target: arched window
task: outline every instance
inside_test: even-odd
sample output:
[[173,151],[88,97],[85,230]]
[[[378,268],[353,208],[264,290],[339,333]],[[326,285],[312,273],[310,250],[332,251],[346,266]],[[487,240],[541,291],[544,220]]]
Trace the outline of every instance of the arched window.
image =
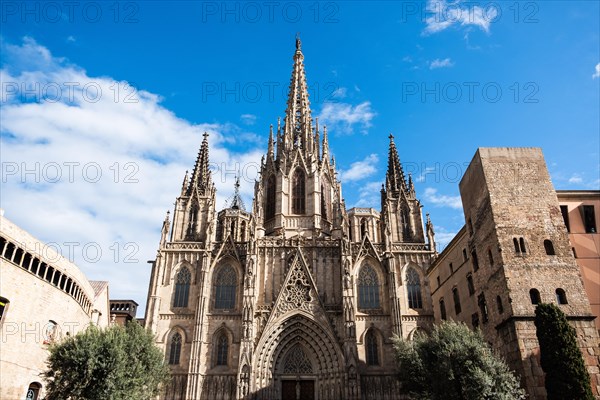
[[533,288],[529,291],[531,302],[533,305],[537,305],[537,304],[541,303],[541,298],[540,293],[537,289]]
[[0,326],[1,328],[4,318],[5,312],[7,311],[9,303],[10,303],[9,300],[3,297],[0,297]]
[[446,310],[445,306],[445,302],[443,298],[441,298],[439,302],[440,312],[440,316],[442,320],[446,320],[447,318]]
[[265,220],[269,220],[275,217],[275,212],[276,187],[275,176],[273,174],[268,178],[266,190],[265,213]]
[[321,186],[321,218],[325,220],[329,220],[330,215],[331,201],[330,196],[331,198],[330,188],[329,183],[325,180]]
[[373,268],[369,265],[364,265],[361,269],[358,280],[358,301],[360,309],[376,309],[380,308],[379,289],[379,283],[377,274]]
[[230,234],[231,238],[233,241],[237,241],[236,232],[236,224],[235,220],[231,220],[230,230]]
[[246,242],[246,222],[244,221],[242,221],[240,225],[240,241],[244,242],[245,240]]
[[187,307],[188,305],[189,292],[191,280],[191,273],[187,267],[183,267],[176,275],[176,280],[174,302],[173,306],[177,308],[182,307]]
[[555,255],[555,252],[552,241],[551,241],[547,239],[543,242],[545,250],[545,251],[547,255]]
[[219,366],[223,365],[224,366],[228,365],[228,346],[229,348],[228,338],[224,331],[218,336],[217,343],[217,350],[216,365]]
[[360,222],[361,234],[361,239],[364,239],[367,234],[368,230],[367,226],[367,222],[365,218],[362,218]]
[[366,359],[367,365],[372,366],[379,365],[378,343],[377,338],[373,330],[369,330],[366,334],[365,337],[366,355]]
[[292,183],[292,214],[305,214],[305,178],[304,174],[301,169],[296,169],[293,176]]
[[556,291],[556,295],[557,303],[561,305],[568,304],[566,293],[562,288],[557,288]]
[[182,337],[180,333],[176,332],[171,337],[169,349],[169,358],[168,365],[177,365],[180,363],[180,359],[182,343]]
[[29,385],[26,396],[26,400],[38,400],[39,398],[39,394],[42,387],[41,383],[34,382]]
[[227,264],[218,271],[215,281],[215,309],[235,309],[235,304],[237,280],[236,272],[231,265]]
[[456,287],[452,289],[454,305],[455,309],[455,314],[457,315],[461,313],[462,309],[461,310],[461,305],[459,293],[457,288]]
[[409,308],[416,309],[422,308],[422,298],[420,280],[418,273],[412,268],[407,271],[406,280],[407,284],[407,288],[408,302]]

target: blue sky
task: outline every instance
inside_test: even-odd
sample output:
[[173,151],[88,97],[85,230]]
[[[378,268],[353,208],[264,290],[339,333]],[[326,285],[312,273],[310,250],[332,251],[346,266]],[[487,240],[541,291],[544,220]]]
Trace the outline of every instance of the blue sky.
[[[209,131],[219,209],[232,192],[235,170],[243,171],[242,192],[250,206],[257,163],[266,148],[269,127],[284,113],[296,33],[300,31],[313,112],[328,129],[347,205],[379,208],[379,188],[384,179],[389,134],[393,132],[405,169],[415,176],[417,193],[435,225],[438,240],[445,244],[464,223],[457,184],[478,146],[533,146],[542,148],[556,189],[599,189],[600,75],[599,1],[448,2],[444,1],[320,2],[80,2],[71,7],[69,2],[2,2],[1,62],[2,206],[5,216],[45,242],[54,242],[66,254],[65,242],[80,242],[72,257],[91,279],[110,280],[112,298],[132,298],[144,305],[149,275],[147,261],[155,256],[162,218],[177,196],[185,170],[192,167],[204,130]],[[103,251],[101,258],[81,251],[88,244]]]

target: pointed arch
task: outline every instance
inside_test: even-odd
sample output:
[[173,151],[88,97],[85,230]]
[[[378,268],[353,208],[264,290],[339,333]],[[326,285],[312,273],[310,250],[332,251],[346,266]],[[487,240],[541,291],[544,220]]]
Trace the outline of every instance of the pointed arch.
[[408,304],[409,308],[415,309],[419,309],[423,307],[421,287],[421,283],[419,275],[416,270],[411,266],[407,271],[406,276],[407,290]]
[[265,205],[265,221],[269,220],[275,217],[276,188],[275,174],[274,176],[273,174],[268,177],[267,182],[266,188]]
[[288,350],[284,358],[283,364],[283,368],[282,372],[285,374],[312,374],[314,371],[314,369],[311,361],[307,355],[302,344],[298,343]]
[[380,284],[378,275],[374,268],[369,264],[365,264],[359,271],[358,280],[358,309],[377,309],[381,308],[380,297]]
[[188,307],[189,295],[191,280],[191,274],[189,269],[187,266],[183,266],[177,273],[175,277],[175,289],[173,305],[174,308],[183,308]]
[[379,336],[376,332],[375,329],[371,328],[366,332],[364,341],[366,362],[368,366],[376,366],[380,365],[380,361],[379,348],[380,350],[379,341]]
[[168,365],[180,365],[180,360],[182,345],[183,340],[180,331],[174,330],[171,334],[168,341]]
[[218,268],[214,277],[214,309],[223,310],[231,310],[236,308],[236,296],[238,279],[236,269],[229,263],[225,263]]
[[225,366],[229,365],[229,338],[225,331],[221,330],[216,337],[216,347],[217,345],[216,353],[215,366]]
[[278,398],[277,378],[283,374],[285,360],[291,349],[298,344],[302,345],[306,356],[310,359],[314,374],[320,377],[315,383],[315,390],[326,389],[331,390],[329,398],[337,399],[344,398],[343,391],[336,376],[345,372],[345,364],[342,350],[328,324],[325,317],[321,319],[302,311],[275,322],[266,327],[256,347],[252,364],[253,372],[253,391],[260,391],[265,394],[265,398]]
[[306,210],[306,200],[305,175],[301,168],[297,168],[294,173],[292,179],[292,214],[305,214]]
[[360,221],[361,239],[363,239],[367,236],[368,230],[368,226],[367,219],[363,217]]

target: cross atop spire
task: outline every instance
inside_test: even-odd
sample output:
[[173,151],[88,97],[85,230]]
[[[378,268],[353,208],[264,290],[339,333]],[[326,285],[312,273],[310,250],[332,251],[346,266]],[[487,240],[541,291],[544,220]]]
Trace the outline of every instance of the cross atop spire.
[[405,191],[407,190],[407,186],[403,170],[396,147],[394,141],[394,137],[391,133],[389,136],[390,141],[389,148],[388,165],[388,169],[386,175],[386,187],[387,191],[398,192],[401,190]]
[[200,195],[206,195],[211,187],[211,177],[209,169],[209,162],[208,133],[203,133],[203,139],[190,180],[190,184],[187,189],[186,195],[190,196],[193,193],[197,193]]

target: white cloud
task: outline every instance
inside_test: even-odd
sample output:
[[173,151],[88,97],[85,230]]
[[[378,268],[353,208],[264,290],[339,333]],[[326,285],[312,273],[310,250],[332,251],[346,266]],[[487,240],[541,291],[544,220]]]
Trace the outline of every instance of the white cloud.
[[73,36],[71,35],[67,37],[66,41],[69,42],[76,42],[76,38]]
[[372,175],[376,172],[376,165],[379,160],[377,154],[371,154],[362,160],[352,163],[349,169],[340,171],[340,178],[342,182],[346,182],[363,180]]
[[573,174],[568,180],[569,183],[574,184],[579,184],[583,183],[583,180],[581,176],[577,174]]
[[500,16],[495,6],[493,6],[483,8],[475,3],[465,2],[459,0],[451,2],[444,0],[429,0],[427,4],[427,9],[428,15],[426,18],[426,26],[423,34],[427,35],[437,33],[447,29],[456,24],[463,27],[474,26],[479,28],[488,33],[490,28],[491,23],[496,21]]
[[333,91],[332,96],[334,98],[338,98],[342,99],[346,97],[347,95],[347,88],[343,87],[340,87]]
[[449,207],[455,209],[462,209],[462,202],[460,196],[453,196],[441,195],[437,194],[437,189],[429,187],[424,190],[424,196],[425,200],[437,206],[444,207]]
[[359,197],[358,201],[353,206],[360,207],[370,207],[374,208],[379,209],[380,205],[381,197],[381,182],[377,181],[369,182],[360,186],[359,191]]
[[242,114],[240,117],[240,118],[244,124],[249,125],[254,125],[257,119],[257,118],[255,115],[251,114]]
[[[3,165],[2,202],[6,217],[44,242],[55,242],[61,245],[63,255],[69,255],[66,243],[75,242],[74,261],[90,279],[110,281],[111,298],[131,298],[143,305],[146,299],[150,270],[146,262],[156,254],[162,221],[167,210],[173,211],[173,202],[180,190],[184,172],[192,169],[204,132],[209,132],[210,158],[213,167],[213,179],[218,190],[217,207],[221,207],[233,191],[234,171],[239,169],[244,175],[241,188],[248,207],[252,196],[253,182],[263,147],[236,154],[224,147],[225,140],[242,140],[252,135],[233,124],[194,124],[179,118],[162,106],[160,95],[134,89],[125,82],[118,82],[109,77],[91,77],[81,68],[52,55],[49,50],[27,37],[20,46],[2,42],[3,64],[0,74],[3,106],[0,121],[2,139],[1,156]],[[81,250],[85,243],[98,243],[102,253],[100,260],[92,260]],[[40,88],[27,95],[22,88]],[[68,82],[74,82],[69,93]]]
[[430,64],[430,69],[444,68],[451,67],[454,65],[450,58],[446,58],[442,60],[438,59],[433,60]]
[[371,121],[377,115],[371,108],[371,103],[367,101],[355,106],[347,103],[325,103],[322,108],[319,117],[320,121],[328,126],[329,132],[343,134],[350,134],[354,133],[354,126],[358,126],[361,133],[366,134],[369,127],[371,127]]
[[599,78],[600,76],[600,63],[598,63],[595,67],[595,72],[592,76],[593,79]]

